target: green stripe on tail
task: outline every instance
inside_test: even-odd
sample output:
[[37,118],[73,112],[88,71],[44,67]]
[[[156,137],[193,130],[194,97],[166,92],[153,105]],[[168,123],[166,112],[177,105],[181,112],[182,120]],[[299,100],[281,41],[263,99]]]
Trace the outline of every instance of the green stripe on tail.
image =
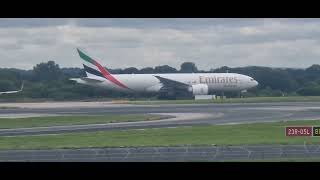
[[94,65],[95,65],[95,61],[91,58],[85,54],[77,48],[77,50],[79,54],[80,57],[84,60]]

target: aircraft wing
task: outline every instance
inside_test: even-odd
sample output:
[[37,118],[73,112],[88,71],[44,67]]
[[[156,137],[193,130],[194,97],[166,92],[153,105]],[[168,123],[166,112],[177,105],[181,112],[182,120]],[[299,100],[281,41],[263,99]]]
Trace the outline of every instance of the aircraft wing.
[[5,92],[0,92],[0,96],[2,94],[8,94],[17,93],[21,91],[7,91]]
[[87,77],[84,77],[80,78],[72,78],[69,80],[77,81],[75,82],[84,81],[87,83],[92,83],[90,84],[97,83],[95,84],[103,82],[103,80],[96,79]]
[[154,76],[158,79],[159,79],[162,84],[163,84],[163,88],[166,89],[184,90],[186,90],[191,86],[189,85],[184,83],[169,79],[158,76]]

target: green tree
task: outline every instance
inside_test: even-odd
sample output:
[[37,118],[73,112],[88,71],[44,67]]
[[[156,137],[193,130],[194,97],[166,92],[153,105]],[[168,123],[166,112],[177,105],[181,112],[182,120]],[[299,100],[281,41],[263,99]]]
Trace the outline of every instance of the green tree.
[[56,65],[54,61],[47,61],[49,62],[37,64],[33,69],[34,74],[34,78],[35,80],[46,81],[58,80],[62,78],[63,74],[57,63]]
[[307,68],[306,71],[306,72],[314,74],[320,73],[320,65],[316,64],[313,64],[313,65]]
[[147,68],[142,68],[139,72],[139,73],[144,74],[150,74],[154,73],[154,69],[150,67],[145,67]]
[[4,91],[15,90],[16,88],[15,83],[13,81],[9,80],[0,80],[0,91]]
[[310,86],[301,88],[297,90],[297,92],[299,95],[308,96],[316,96],[320,95],[320,86],[318,85],[314,86]]
[[213,72],[218,73],[224,73],[231,72],[231,68],[230,68],[226,66],[223,66],[215,70],[213,70]]
[[176,69],[167,65],[162,65],[164,66],[156,66],[154,70],[155,73],[175,73],[178,71]]
[[196,63],[190,62],[185,62],[181,64],[180,72],[185,73],[190,73],[194,72],[192,73],[198,72],[198,70],[195,64]]
[[136,74],[140,71],[136,68],[134,67],[130,67],[125,69],[121,72],[124,74]]

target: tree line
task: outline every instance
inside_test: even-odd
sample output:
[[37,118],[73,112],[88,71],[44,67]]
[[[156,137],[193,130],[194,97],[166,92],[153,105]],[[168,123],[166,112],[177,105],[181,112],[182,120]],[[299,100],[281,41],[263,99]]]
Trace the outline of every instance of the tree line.
[[[77,78],[86,76],[83,68],[62,68],[52,60],[35,65],[32,70],[25,70],[10,68],[0,68],[0,91],[16,90],[20,88],[22,81],[25,84],[23,92],[16,94],[1,95],[0,101],[15,100],[35,100],[39,99],[60,100],[73,100],[98,98],[138,98],[143,96],[138,94],[124,94],[120,92],[110,91],[109,90],[82,85],[69,80],[71,78]],[[306,96],[315,96],[320,95],[320,65],[316,64],[305,69],[283,68],[275,68],[255,66],[241,67],[232,68],[225,66],[214,69],[214,67],[208,71],[199,70],[194,62],[183,62],[179,69],[174,68],[167,65],[152,67],[147,67],[139,69],[134,67],[130,67],[122,69],[107,69],[114,74],[137,74],[160,73],[223,73],[227,72],[244,74],[252,77],[259,82],[258,86],[249,90],[245,95],[248,96],[295,96],[299,95]],[[149,98],[155,98],[152,94]],[[231,93],[230,96],[237,96]]]

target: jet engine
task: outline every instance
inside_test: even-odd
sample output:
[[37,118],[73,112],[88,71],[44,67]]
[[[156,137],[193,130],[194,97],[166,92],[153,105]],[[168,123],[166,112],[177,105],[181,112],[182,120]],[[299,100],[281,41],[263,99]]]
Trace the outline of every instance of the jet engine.
[[190,86],[188,90],[190,91],[188,92],[192,92],[193,95],[208,95],[209,91],[208,85],[206,84],[196,84],[198,85],[194,85]]

